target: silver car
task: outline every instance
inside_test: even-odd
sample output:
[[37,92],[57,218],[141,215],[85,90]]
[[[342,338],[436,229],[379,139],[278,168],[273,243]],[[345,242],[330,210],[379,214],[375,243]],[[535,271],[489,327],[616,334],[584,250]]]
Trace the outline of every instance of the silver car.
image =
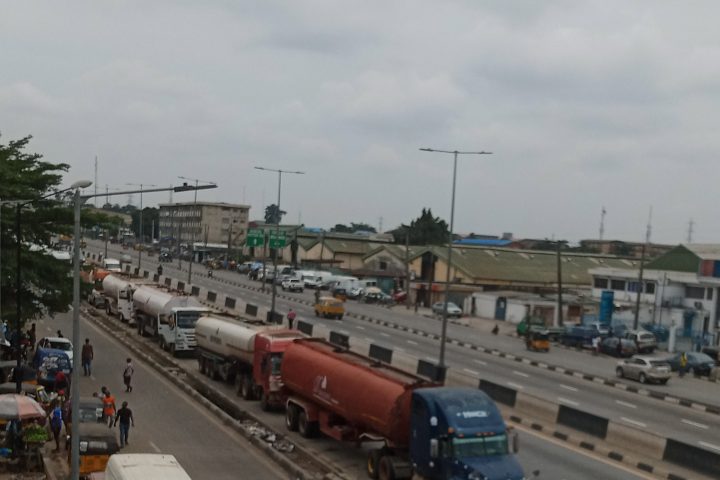
[[[460,318],[462,315],[462,311],[457,305],[452,302],[448,302],[447,307],[447,311],[448,317],[455,317]],[[432,312],[438,315],[443,315],[444,307],[444,302],[437,302],[432,305]]]
[[618,377],[623,378],[635,379],[642,383],[654,382],[665,384],[670,379],[671,373],[670,365],[664,360],[653,357],[636,355],[628,359],[619,362],[616,368],[616,373]]

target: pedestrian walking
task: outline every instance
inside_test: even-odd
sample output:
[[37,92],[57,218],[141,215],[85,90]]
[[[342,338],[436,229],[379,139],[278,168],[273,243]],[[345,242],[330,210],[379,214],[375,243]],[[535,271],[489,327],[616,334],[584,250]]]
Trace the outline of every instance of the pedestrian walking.
[[593,355],[596,355],[600,353],[600,336],[596,336],[592,338]]
[[315,303],[319,303],[320,295],[320,291],[318,287],[314,293]]
[[115,398],[107,388],[103,386],[103,390],[104,396],[102,397],[103,407],[103,414],[108,420],[108,428],[112,427],[113,423],[113,419],[116,413],[116,409]]
[[64,337],[60,329],[58,330],[57,331],[57,336],[60,338],[64,338]]
[[296,312],[291,309],[290,309],[288,315],[287,313],[288,324],[288,328],[291,329],[293,328],[293,324],[296,317]]
[[85,338],[85,343],[82,348],[82,352],[81,357],[85,376],[91,376],[91,364],[94,357],[94,353],[93,348],[90,342],[89,338]]
[[132,392],[133,388],[131,384],[132,377],[134,373],[134,368],[132,364],[131,358],[127,358],[125,368],[123,374],[123,378],[124,384],[126,388],[126,392]]
[[49,422],[52,433],[56,444],[56,448],[53,452],[58,452],[60,449],[60,435],[63,423],[62,412],[61,404],[55,399],[52,404],[51,411],[49,415]]
[[134,427],[134,420],[132,410],[128,408],[128,401],[123,401],[121,409],[118,410],[114,421],[114,426],[119,424],[120,440],[120,449],[129,444],[128,439],[130,426]]

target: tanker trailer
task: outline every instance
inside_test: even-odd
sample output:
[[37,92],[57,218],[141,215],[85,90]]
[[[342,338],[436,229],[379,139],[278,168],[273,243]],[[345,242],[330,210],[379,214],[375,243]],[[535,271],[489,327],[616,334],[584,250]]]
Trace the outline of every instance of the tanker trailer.
[[517,444],[517,437],[510,434],[494,402],[482,391],[469,388],[441,387],[415,375],[338,347],[320,339],[301,339],[293,342],[286,350],[281,369],[281,377],[287,393],[286,424],[290,431],[298,430],[303,437],[311,437],[320,432],[339,441],[383,441],[385,446],[368,452],[367,469],[370,478],[396,479],[411,478],[415,474],[423,478],[437,480],[478,480],[522,480],[524,475],[521,467],[511,452]]
[[105,310],[108,315],[117,315],[122,322],[129,322],[134,325],[132,300],[134,292],[140,284],[148,281],[141,279],[132,277],[128,275],[114,273],[104,277],[102,282],[103,294],[105,298]]
[[144,285],[137,288],[133,294],[133,305],[139,334],[144,335],[149,334],[158,339],[161,348],[170,351],[174,356],[181,352],[192,352],[196,347],[195,326],[199,317],[210,311],[201,305],[194,297],[190,297],[181,292],[171,292],[158,286],[148,286]]
[[280,367],[285,349],[293,340],[304,337],[299,331],[286,329],[274,324],[269,324],[259,321],[237,321],[217,316],[202,316],[196,324],[196,333],[199,368],[202,373],[216,379],[220,378],[229,383],[239,379],[239,393],[246,400],[259,399],[264,410],[282,406],[284,402],[282,384],[280,380]]

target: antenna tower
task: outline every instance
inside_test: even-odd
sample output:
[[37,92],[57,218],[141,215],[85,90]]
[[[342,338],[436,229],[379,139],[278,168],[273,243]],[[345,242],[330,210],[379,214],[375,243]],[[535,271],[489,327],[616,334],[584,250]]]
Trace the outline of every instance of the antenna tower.
[[606,211],[605,207],[603,205],[601,212],[601,218],[599,232],[599,239],[603,241],[604,233],[604,226]]

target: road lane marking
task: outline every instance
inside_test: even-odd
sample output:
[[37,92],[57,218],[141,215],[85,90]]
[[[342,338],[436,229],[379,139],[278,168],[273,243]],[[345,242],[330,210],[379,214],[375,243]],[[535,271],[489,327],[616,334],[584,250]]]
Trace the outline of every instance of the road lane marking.
[[386,337],[388,337],[389,339],[390,335],[389,334],[384,332],[380,332],[380,335]]
[[681,422],[686,424],[689,425],[694,426],[698,428],[705,429],[709,429],[709,426],[704,424],[699,423],[685,419],[681,419]]
[[511,382],[507,382],[507,385],[513,388],[520,390],[522,390],[524,387],[518,384]]
[[475,359],[473,361],[478,364],[485,366],[487,366],[487,362],[481,360]]
[[349,335],[350,333],[349,331],[345,330],[339,330],[339,332],[345,335]]
[[475,376],[479,376],[479,372],[467,368],[463,368],[463,371]]
[[374,343],[375,341],[375,340],[369,337],[364,337],[364,340],[370,343]]
[[625,417],[621,417],[621,421],[622,420],[633,425],[639,426],[640,427],[645,428],[648,426],[647,425],[641,422]]
[[399,352],[403,352],[404,354],[405,350],[401,347],[394,347],[394,350]]
[[355,325],[354,327],[359,330],[365,330],[365,327],[359,325]]
[[523,372],[521,372],[514,370],[513,369],[513,374],[526,378],[530,377],[528,376],[530,375]]
[[560,403],[565,403],[574,406],[579,406],[579,403],[575,401],[568,399],[564,397],[557,397],[558,401],[562,402]]
[[619,405],[624,406],[630,408],[636,409],[637,407],[637,406],[631,403],[626,402],[619,400],[615,400],[615,402]]
[[702,441],[697,442],[702,446],[719,451],[720,451],[720,446]]
[[578,392],[578,388],[577,388],[570,386],[562,384],[560,384],[560,387],[567,390],[574,392]]
[[153,450],[154,450],[158,453],[162,453],[159,447],[151,441],[149,441],[149,444]]
[[406,340],[406,341],[408,344],[417,346],[418,344],[418,343],[412,340]]

